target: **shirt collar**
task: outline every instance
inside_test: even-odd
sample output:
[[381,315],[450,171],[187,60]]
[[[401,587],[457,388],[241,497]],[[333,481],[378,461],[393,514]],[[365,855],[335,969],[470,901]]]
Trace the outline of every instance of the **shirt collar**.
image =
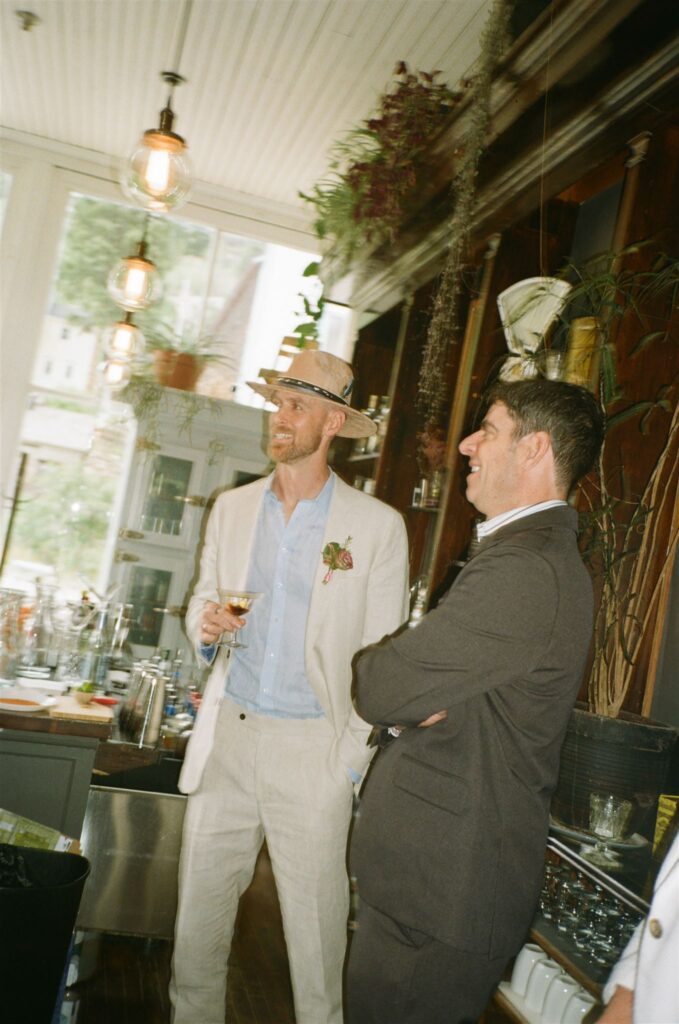
[[479,541],[489,536],[506,524],[548,509],[567,505],[566,501],[558,499],[554,499],[530,505],[517,507],[478,524],[475,530]]
[[[329,476],[325,483],[319,492],[315,497],[307,499],[300,499],[299,505],[304,502],[319,505],[328,505],[334,489],[335,474],[333,470],[329,470]],[[273,470],[267,479],[265,494],[265,499],[281,504],[272,487],[275,475],[275,470]]]

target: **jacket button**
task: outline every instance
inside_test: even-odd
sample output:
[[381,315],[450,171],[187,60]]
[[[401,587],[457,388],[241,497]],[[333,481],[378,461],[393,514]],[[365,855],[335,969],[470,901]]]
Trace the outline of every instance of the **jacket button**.
[[239,716],[240,720],[245,720],[246,716],[245,713],[240,713]]
[[650,933],[654,938],[658,939],[662,936],[663,932],[661,922],[657,919],[651,919],[649,922],[649,929]]

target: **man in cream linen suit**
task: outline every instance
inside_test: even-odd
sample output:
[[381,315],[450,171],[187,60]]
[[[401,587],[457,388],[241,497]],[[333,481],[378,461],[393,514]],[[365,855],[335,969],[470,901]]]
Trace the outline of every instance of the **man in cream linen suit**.
[[341,982],[349,898],[345,857],[354,783],[361,781],[372,753],[366,742],[371,728],[354,713],[351,697],[351,659],[357,651],[399,627],[407,613],[407,540],[402,519],[393,509],[345,484],[327,468],[328,449],[334,436],[361,437],[373,432],[375,424],[347,404],[353,377],[347,363],[325,353],[302,352],[272,385],[250,384],[276,406],[269,423],[269,451],[276,467],[271,477],[220,495],[208,522],[198,582],[187,611],[187,630],[201,656],[211,659],[220,635],[246,623],[218,605],[218,590],[227,587],[259,592],[242,637],[247,646],[230,651],[218,648],[182,771],[179,787],[189,795],[184,829],[171,994],[174,1024],[224,1024],[226,971],[238,901],[251,880],[257,855],[266,838],[276,882],[290,963],[297,1024],[341,1024]]

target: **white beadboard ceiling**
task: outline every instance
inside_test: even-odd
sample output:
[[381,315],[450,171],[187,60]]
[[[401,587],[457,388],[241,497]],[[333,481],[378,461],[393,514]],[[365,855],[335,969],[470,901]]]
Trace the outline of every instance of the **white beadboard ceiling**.
[[[405,60],[414,70],[441,70],[443,80],[454,86],[474,62],[490,0],[193,0],[179,68],[174,66],[186,0],[0,0],[0,125],[16,138],[56,142],[116,159],[126,156],[143,130],[156,126],[168,92],[159,72],[176,69],[189,80],[174,92],[175,129],[187,139],[196,180],[263,201],[300,209],[299,190],[306,191],[325,174],[332,141],[373,113],[379,95],[390,86],[396,61]],[[32,10],[42,21],[30,31],[21,30],[15,10]]]

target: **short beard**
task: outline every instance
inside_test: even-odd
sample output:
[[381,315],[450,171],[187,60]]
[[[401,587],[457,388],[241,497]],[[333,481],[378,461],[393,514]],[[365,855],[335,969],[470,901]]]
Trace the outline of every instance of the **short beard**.
[[276,446],[270,438],[268,446],[268,454],[271,459],[278,464],[294,464],[316,453],[320,447],[322,438],[320,434],[315,440],[315,443],[310,443],[306,446],[292,445]]

